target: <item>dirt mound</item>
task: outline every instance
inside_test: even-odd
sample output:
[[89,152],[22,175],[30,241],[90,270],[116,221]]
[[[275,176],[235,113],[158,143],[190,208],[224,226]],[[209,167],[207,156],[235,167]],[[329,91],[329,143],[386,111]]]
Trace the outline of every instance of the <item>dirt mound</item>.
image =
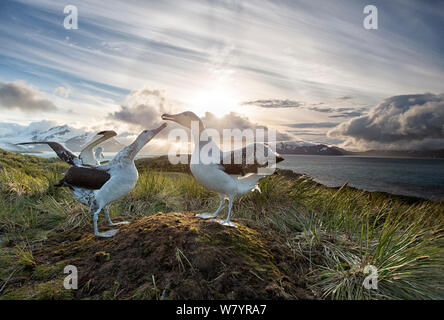
[[[125,299],[302,299],[311,298],[311,292],[307,290],[305,262],[292,254],[279,238],[269,238],[264,231],[250,225],[238,223],[239,229],[224,227],[217,223],[194,218],[193,213],[159,213],[152,216],[144,217],[134,221],[130,225],[122,226],[115,237],[107,239],[99,239],[88,233],[54,234],[34,256],[40,265],[62,266],[72,264],[78,268],[79,278],[79,288],[73,292],[72,298],[81,298],[104,299],[108,298]],[[53,277],[45,280],[54,282]]]

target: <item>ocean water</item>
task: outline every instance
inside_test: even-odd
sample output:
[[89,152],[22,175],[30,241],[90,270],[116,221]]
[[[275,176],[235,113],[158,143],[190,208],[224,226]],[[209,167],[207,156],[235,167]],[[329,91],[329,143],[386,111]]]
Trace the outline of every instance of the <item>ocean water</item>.
[[282,155],[286,159],[278,164],[278,168],[289,169],[299,173],[305,173],[320,183],[332,187],[340,186],[347,182],[350,186],[369,191],[381,191],[395,194],[420,197],[440,201],[444,201],[444,159],[397,158],[364,157],[346,156],[327,156],[293,155]]
[[[278,168],[289,169],[297,173],[306,174],[319,183],[332,187],[342,186],[347,181],[350,186],[369,191],[381,191],[395,194],[420,197],[438,201],[444,201],[444,159],[400,158],[390,158],[343,156],[289,155],[282,155],[286,160],[278,164]],[[50,152],[35,154],[44,157],[54,157],[56,153]],[[104,152],[105,160],[111,160],[116,153]],[[136,158],[153,157],[158,155],[139,154]]]

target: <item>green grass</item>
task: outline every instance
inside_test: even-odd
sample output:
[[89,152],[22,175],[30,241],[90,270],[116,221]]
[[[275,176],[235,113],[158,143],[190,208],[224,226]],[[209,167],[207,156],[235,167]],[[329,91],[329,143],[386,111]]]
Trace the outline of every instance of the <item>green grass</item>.
[[[292,178],[282,175],[272,175],[260,181],[261,192],[252,192],[236,200],[233,208],[236,221],[246,220],[266,228],[270,236],[279,234],[294,254],[302,257],[309,263],[310,271],[307,275],[317,296],[326,299],[444,299],[444,248],[443,244],[444,224],[444,203],[393,196],[382,193],[369,193],[344,186],[340,188],[328,188],[311,181],[308,177]],[[0,151],[0,294],[11,275],[17,276],[33,266],[32,245],[45,239],[47,234],[57,227],[67,231],[80,226],[92,230],[92,221],[87,208],[74,200],[66,188],[54,188],[53,184],[60,178],[68,166],[61,161],[9,153]],[[111,212],[114,217],[135,217],[154,214],[158,212],[185,211],[207,212],[216,208],[219,200],[217,195],[205,189],[189,173],[173,172],[163,172],[159,169],[143,165],[136,187],[129,195],[112,205]],[[373,265],[378,268],[378,290],[369,290],[362,287],[365,276],[364,269],[366,265]],[[178,252],[177,258],[184,268],[190,267],[183,253]],[[119,291],[118,287],[110,295],[116,295]]]

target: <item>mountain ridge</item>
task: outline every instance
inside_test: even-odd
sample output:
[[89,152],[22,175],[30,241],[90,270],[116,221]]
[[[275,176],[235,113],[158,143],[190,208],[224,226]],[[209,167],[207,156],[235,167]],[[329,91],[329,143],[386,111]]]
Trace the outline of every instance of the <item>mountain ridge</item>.
[[[20,131],[15,128],[9,132],[0,137],[0,145],[3,149],[15,152],[21,152],[36,153],[52,151],[50,147],[44,144],[40,145],[18,146],[17,143],[43,141],[54,141],[62,144],[73,152],[80,152],[83,148],[96,134],[96,132],[90,132],[79,129],[73,128],[67,125],[62,125],[49,128]],[[119,152],[125,145],[119,142],[116,139],[112,138],[100,144],[106,152]]]
[[[20,146],[16,143],[38,141],[54,141],[63,144],[69,149],[74,152],[80,152],[87,143],[95,136],[96,132],[90,132],[65,125],[54,126],[47,128],[29,128],[14,124],[3,123],[3,127],[0,126],[0,147],[6,150],[14,152],[31,153],[38,153],[52,151],[52,149],[46,145],[38,145]],[[299,140],[291,141],[280,142],[276,144],[276,152],[283,154],[307,155],[346,156],[385,157],[409,157],[432,158],[444,158],[444,149],[432,150],[381,150],[351,151],[333,145],[329,145],[322,143],[316,143]],[[99,145],[104,148],[105,152],[119,152],[125,145],[112,138]]]
[[444,149],[430,150],[378,150],[356,151],[351,151],[335,146],[323,144],[308,143],[301,141],[292,141],[288,142],[281,142],[276,145],[276,152],[283,154],[306,155],[317,155],[340,156],[355,156],[378,157],[408,157],[431,158],[444,158]]

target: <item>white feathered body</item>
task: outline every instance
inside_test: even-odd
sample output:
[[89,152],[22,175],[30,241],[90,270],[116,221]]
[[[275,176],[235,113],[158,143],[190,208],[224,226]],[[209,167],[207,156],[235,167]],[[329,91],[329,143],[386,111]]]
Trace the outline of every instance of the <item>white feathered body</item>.
[[100,168],[107,168],[107,171],[110,175],[110,179],[98,190],[93,190],[76,187],[72,187],[72,192],[75,199],[84,204],[90,206],[94,199],[101,208],[125,196],[135,187],[138,177],[138,172],[133,160],[124,159],[119,162],[114,162],[112,166],[106,165],[97,167]]
[[[193,175],[202,185],[208,189],[227,196],[233,196],[242,195],[254,189],[260,190],[258,186],[259,180],[265,177],[264,175],[252,174],[252,173],[245,176],[230,175],[223,171],[221,165],[214,163],[207,164],[202,162],[198,155],[203,146],[209,143],[213,144],[211,149],[220,153],[220,149],[216,146],[214,142],[210,140],[207,142],[201,142],[199,147],[195,147],[194,151],[191,157],[190,171]],[[221,151],[221,159],[224,159],[224,153]]]

